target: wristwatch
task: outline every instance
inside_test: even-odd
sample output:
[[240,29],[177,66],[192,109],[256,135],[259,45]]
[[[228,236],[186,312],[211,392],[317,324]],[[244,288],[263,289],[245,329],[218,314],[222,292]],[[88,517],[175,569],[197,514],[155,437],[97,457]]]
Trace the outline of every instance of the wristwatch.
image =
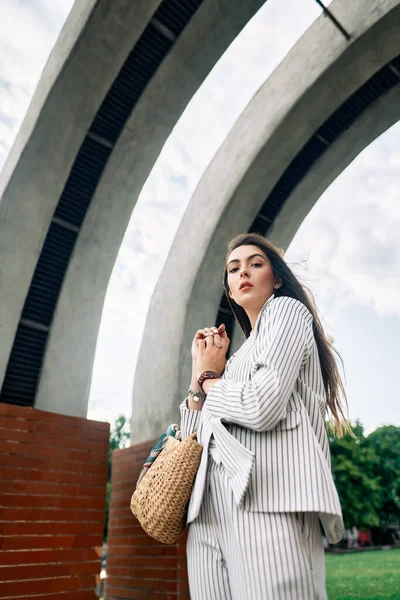
[[201,389],[204,391],[202,386],[203,382],[207,379],[216,379],[222,377],[217,372],[213,371],[204,371],[200,376],[198,379],[198,383]]

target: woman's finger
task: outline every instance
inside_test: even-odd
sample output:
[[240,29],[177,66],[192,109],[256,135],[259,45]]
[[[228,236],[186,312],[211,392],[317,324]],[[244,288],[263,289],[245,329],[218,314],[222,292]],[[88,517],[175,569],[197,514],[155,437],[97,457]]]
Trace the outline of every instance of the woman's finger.
[[205,337],[206,333],[204,329],[203,329],[196,331],[195,338],[196,340],[201,339],[203,339]]
[[218,348],[222,348],[224,344],[224,343],[220,335],[219,334],[215,334],[214,337],[214,345]]
[[[203,329],[198,330],[195,335],[195,340],[204,339],[215,336],[216,335],[222,335],[225,328],[225,325],[223,325],[218,328],[216,327],[207,327]],[[222,331],[221,329],[222,326]]]
[[204,343],[205,341],[205,347],[208,348],[214,345],[214,335],[209,335],[205,338]]
[[227,335],[226,329],[224,324],[221,324],[219,328],[219,334],[223,340],[229,340],[228,333]]

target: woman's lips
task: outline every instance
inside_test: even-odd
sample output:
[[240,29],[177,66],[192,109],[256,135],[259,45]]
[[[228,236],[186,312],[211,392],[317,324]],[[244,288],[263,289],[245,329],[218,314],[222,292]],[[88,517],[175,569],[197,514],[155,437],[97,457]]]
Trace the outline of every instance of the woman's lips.
[[251,289],[254,287],[251,285],[247,285],[243,286],[240,290],[241,291],[245,291],[249,289]]

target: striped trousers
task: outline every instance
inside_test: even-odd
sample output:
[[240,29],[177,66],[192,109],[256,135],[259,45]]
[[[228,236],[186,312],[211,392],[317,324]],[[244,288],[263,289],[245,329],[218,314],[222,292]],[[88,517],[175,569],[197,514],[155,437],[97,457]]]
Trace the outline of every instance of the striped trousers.
[[244,511],[237,508],[223,466],[215,463],[210,456],[205,491],[199,516],[189,526],[187,546],[188,571],[191,600],[326,600],[324,552],[318,517],[315,513],[261,513]]

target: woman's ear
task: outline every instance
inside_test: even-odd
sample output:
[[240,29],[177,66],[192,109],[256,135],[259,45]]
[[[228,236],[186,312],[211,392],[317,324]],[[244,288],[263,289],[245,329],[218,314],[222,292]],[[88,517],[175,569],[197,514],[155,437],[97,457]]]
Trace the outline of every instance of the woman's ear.
[[282,287],[282,281],[281,279],[277,279],[275,280],[274,289],[278,289]]

